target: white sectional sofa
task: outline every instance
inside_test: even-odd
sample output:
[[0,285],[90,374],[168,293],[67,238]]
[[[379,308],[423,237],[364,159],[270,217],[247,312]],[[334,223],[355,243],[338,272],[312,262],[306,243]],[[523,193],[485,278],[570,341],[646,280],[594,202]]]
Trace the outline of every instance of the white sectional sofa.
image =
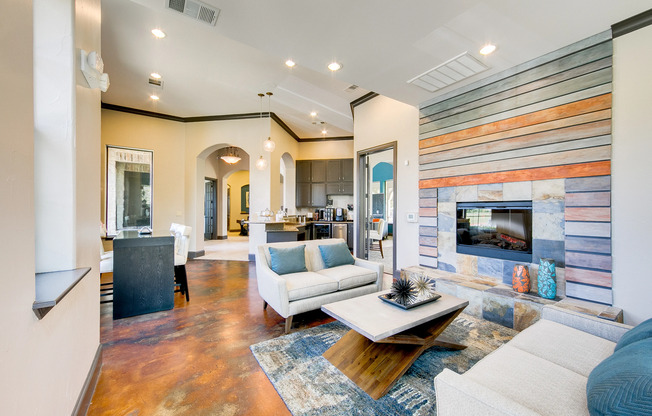
[[[341,239],[322,239],[317,240],[275,243],[271,243],[258,246],[256,254],[256,271],[259,293],[265,302],[264,307],[268,304],[278,313],[285,318],[285,333],[289,332],[292,324],[292,318],[296,314],[318,309],[324,304],[355,297],[379,291],[382,287],[383,265],[365,260],[353,258],[354,263],[327,268],[323,260],[319,246],[346,243]],[[278,248],[282,249],[295,247],[305,245],[305,263],[306,271],[293,273],[279,274],[273,271],[270,253],[270,248]]]
[[467,415],[512,415],[517,416],[552,415],[588,415],[587,400],[587,379],[594,368],[613,353],[617,342],[631,327],[626,325],[590,316],[554,306],[545,306],[543,312],[542,319],[484,358],[462,375],[446,369],[435,378],[437,412],[438,416]]

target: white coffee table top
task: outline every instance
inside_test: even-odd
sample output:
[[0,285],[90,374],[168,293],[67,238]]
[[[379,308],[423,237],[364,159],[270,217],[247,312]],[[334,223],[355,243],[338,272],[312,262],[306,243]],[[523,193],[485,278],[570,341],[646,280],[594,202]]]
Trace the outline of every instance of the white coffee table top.
[[469,301],[449,295],[440,293],[441,297],[435,301],[407,310],[388,304],[377,297],[390,291],[384,291],[323,305],[321,308],[324,312],[345,324],[370,340],[375,342],[430,321],[440,316],[467,306]]

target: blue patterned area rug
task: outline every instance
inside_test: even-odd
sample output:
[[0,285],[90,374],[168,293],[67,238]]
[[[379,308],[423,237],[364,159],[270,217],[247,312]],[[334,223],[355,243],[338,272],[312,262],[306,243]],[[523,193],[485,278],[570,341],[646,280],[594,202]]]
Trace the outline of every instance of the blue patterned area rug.
[[256,344],[250,348],[258,362],[293,415],[436,415],[435,394],[433,380],[445,367],[462,374],[485,356],[516,335],[517,331],[462,313],[442,334],[468,347],[460,352],[437,347],[429,348],[383,398],[375,401],[321,355],[349,330],[345,325],[335,322],[300,331]]

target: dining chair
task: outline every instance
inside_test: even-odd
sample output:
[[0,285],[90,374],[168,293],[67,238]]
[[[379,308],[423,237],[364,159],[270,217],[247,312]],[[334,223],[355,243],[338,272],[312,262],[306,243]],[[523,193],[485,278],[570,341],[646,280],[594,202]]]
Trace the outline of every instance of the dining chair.
[[[99,303],[112,303],[113,287],[113,280],[107,281],[102,282],[102,276],[113,272],[113,251],[105,251],[104,248],[102,239],[100,239],[100,263],[99,267],[100,275],[100,299],[106,298]],[[101,236],[106,236],[106,230],[102,223],[100,231]]]
[[385,224],[385,220],[381,218],[377,222],[373,222],[376,226],[376,228],[369,231],[369,238],[371,241],[371,249],[375,250],[372,245],[376,242],[378,243],[381,256],[381,258],[384,258],[383,250],[382,245],[382,241],[384,237]]
[[171,223],[170,231],[174,236],[174,266],[175,286],[179,286],[175,291],[185,295],[187,301],[189,301],[189,293],[186,270],[185,266],[187,261],[190,236],[192,229],[191,227],[175,223]]

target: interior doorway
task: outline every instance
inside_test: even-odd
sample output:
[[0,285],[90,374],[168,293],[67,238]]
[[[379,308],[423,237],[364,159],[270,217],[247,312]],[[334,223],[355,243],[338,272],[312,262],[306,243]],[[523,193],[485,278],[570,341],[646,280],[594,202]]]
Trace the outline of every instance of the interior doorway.
[[215,179],[205,178],[205,189],[204,212],[204,240],[210,240],[217,239],[217,182]]
[[358,238],[356,252],[358,257],[385,264],[385,273],[397,277],[395,256],[397,241],[395,184],[397,183],[396,154],[396,142],[390,143],[358,152],[359,191],[358,196]]

